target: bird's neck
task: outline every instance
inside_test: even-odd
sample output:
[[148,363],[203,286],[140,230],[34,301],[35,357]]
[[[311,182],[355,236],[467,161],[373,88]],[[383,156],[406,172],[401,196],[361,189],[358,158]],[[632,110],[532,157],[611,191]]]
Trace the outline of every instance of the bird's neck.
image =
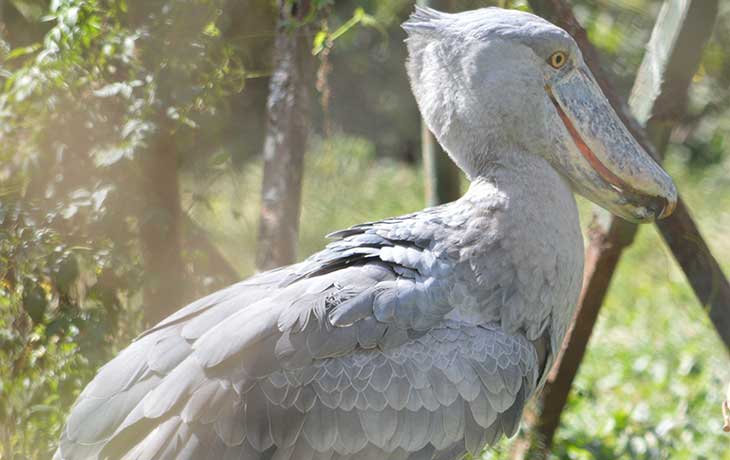
[[571,190],[566,180],[544,159],[536,155],[515,151],[492,156],[494,159],[483,165],[473,179],[469,190],[465,196],[473,195],[478,196],[487,189],[496,189],[508,199],[513,206],[527,206],[531,207],[548,206],[544,210],[555,212],[575,210],[575,201]]
[[[528,288],[520,284],[515,288],[531,302],[543,301],[555,307],[550,316],[552,349],[557,350],[564,335],[579,294],[583,267],[583,243],[577,208],[573,194],[566,180],[545,160],[534,155],[515,153],[499,157],[502,161],[490,163],[490,167],[475,178],[462,200],[475,216],[490,216],[499,223],[495,228],[498,235],[502,266],[510,260],[514,264],[507,272],[519,273],[525,269],[524,275],[517,276],[517,280],[532,279],[537,272],[549,280],[548,284],[534,283],[535,292],[527,292]],[[517,323],[515,327],[529,329],[528,325]],[[487,241],[486,254],[494,243]],[[535,273],[534,267],[541,268]]]

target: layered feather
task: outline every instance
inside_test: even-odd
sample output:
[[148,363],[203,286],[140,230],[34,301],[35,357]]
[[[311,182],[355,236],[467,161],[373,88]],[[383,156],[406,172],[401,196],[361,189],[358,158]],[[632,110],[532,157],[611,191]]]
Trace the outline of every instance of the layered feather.
[[[474,293],[514,291],[520,277],[487,279],[475,271],[484,256],[504,247],[498,233],[487,233],[479,240],[469,233],[486,229],[477,222],[500,210],[501,202],[492,202],[476,216],[468,195],[463,201],[408,216],[360,225],[333,235],[340,239],[300,264],[259,275],[193,303],[150,330],[103,368],[81,395],[68,420],[56,459],[158,459],[234,458],[326,459],[413,458],[436,459],[467,452],[475,453],[487,443],[514,434],[525,401],[537,386],[541,371],[535,348],[526,335],[504,325],[507,317],[528,318],[524,313],[507,313],[511,297],[502,295],[482,301]],[[473,261],[477,242],[480,246],[480,262]],[[504,256],[494,263],[510,265]]]

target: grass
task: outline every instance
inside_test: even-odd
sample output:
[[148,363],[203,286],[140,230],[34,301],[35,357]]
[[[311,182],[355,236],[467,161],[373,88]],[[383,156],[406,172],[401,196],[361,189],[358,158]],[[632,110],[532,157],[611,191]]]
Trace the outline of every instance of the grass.
[[[612,284],[556,438],[553,459],[730,459],[729,436],[722,432],[721,403],[730,374],[728,354],[654,226],[644,226],[633,244],[624,254]],[[414,211],[423,207],[423,190],[419,171],[406,165],[376,159],[371,143],[354,138],[338,138],[330,144],[316,143],[306,162],[299,249],[302,258],[326,245],[324,234],[356,223]],[[260,165],[255,164],[207,191],[214,198],[205,206],[194,205],[191,210],[197,221],[212,233],[232,262],[242,273],[252,273],[260,186]],[[670,155],[667,168],[672,172],[705,237],[727,274],[730,268],[730,182],[727,165],[719,165],[694,175],[687,172],[678,155]],[[507,458],[508,441],[484,458]],[[590,217],[592,205],[580,199],[584,222]]]
[[[621,260],[589,347],[588,355],[580,370],[558,437],[556,458],[589,459],[633,458],[642,459],[730,459],[730,450],[726,449],[729,436],[722,431],[721,404],[730,375],[727,352],[668,249],[654,226],[645,226]],[[699,175],[688,174],[675,158],[670,158],[668,168],[673,174],[711,249],[726,273],[730,273],[730,235],[726,230],[730,224],[730,185],[726,166],[717,166]]]

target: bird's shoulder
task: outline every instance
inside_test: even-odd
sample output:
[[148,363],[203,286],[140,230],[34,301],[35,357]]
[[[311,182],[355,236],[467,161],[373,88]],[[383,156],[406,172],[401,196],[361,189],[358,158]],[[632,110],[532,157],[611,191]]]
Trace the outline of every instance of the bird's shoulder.
[[457,230],[457,226],[462,222],[454,218],[451,211],[454,207],[451,203],[400,216],[359,224],[326,235],[332,241],[322,250],[312,255],[294,269],[284,284],[313,277],[341,268],[376,261],[384,263],[402,276],[428,275],[444,269],[438,262],[445,262],[447,256],[438,244],[448,238],[448,234]]

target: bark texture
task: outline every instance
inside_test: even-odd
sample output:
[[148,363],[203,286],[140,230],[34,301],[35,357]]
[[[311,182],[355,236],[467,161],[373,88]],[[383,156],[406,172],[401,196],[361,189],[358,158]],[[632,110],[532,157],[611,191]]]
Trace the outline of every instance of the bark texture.
[[300,209],[303,162],[308,136],[308,123],[310,99],[308,83],[313,61],[310,49],[311,43],[306,25],[292,26],[307,16],[310,2],[280,0],[274,55],[274,71],[271,78],[267,108],[268,112],[267,129],[264,147],[264,163],[261,206],[256,264],[259,271],[293,263],[296,257]]

